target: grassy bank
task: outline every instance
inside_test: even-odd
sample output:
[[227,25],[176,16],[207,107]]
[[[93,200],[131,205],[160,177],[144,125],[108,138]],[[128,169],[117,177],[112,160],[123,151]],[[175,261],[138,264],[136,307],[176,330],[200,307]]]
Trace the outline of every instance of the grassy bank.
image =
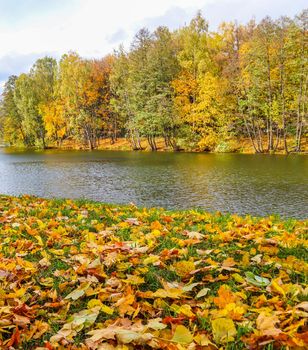
[[[231,139],[228,141],[219,142],[210,152],[215,153],[237,153],[254,154],[255,151],[251,143],[250,139],[246,138],[239,139]],[[129,141],[125,138],[118,138],[116,142],[112,143],[109,138],[99,140],[97,149],[102,150],[129,151],[133,149]],[[89,147],[82,143],[67,139],[68,140],[64,140],[60,148],[65,149],[86,149]],[[173,149],[166,147],[163,139],[158,138],[156,141],[158,149],[158,151],[173,151]],[[182,151],[204,152],[204,150],[201,146],[199,147],[195,146],[193,147],[183,146],[179,146]],[[148,143],[146,139],[141,139],[141,146],[144,151],[151,151]],[[303,140],[302,145],[302,153],[308,153],[308,144],[307,140]],[[275,152],[275,154],[285,154],[282,143]],[[290,151],[292,150],[292,140],[288,140]],[[58,147],[55,145],[50,145],[54,148]],[[264,144],[266,144],[266,140],[264,138]]]
[[115,206],[82,201],[40,199],[26,196],[19,198],[0,195],[0,349],[152,349],[306,349],[308,344],[307,309],[307,222],[291,220],[283,221],[273,217],[263,218],[240,217],[233,215],[210,214],[200,211],[170,212],[160,209],[139,209],[133,206]]

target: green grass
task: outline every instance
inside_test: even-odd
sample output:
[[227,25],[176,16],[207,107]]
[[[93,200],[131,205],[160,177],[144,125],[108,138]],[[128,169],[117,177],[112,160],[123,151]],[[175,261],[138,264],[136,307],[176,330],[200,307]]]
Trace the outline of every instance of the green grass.
[[[158,348],[187,349],[200,347],[197,342],[198,336],[204,336],[219,349],[254,349],[271,350],[291,348],[302,340],[304,314],[298,311],[298,305],[307,299],[306,291],[308,270],[307,237],[307,221],[283,220],[276,216],[266,218],[240,217],[235,215],[209,214],[199,209],[184,211],[168,211],[161,209],[110,205],[84,200],[73,201],[64,199],[47,200],[28,196],[14,197],[0,196],[0,296],[0,311],[6,321],[3,329],[0,333],[0,348],[4,350],[13,338],[14,331],[20,330],[20,339],[11,345],[16,349],[35,349],[49,342],[54,349],[68,348],[72,350],[87,350],[88,332],[120,325],[126,331],[133,331],[140,335],[149,334],[158,342]],[[216,335],[211,323],[218,318],[231,320],[237,332],[233,341],[225,343],[223,336]],[[133,349],[152,349],[152,343],[144,343],[138,337],[125,344],[120,338],[102,339],[97,343],[97,348],[106,344]],[[275,326],[284,335],[281,339],[263,334],[258,322],[260,314],[266,317],[275,317]],[[189,344],[179,344],[171,339],[180,324],[194,337]],[[80,312],[96,316],[92,323],[85,320],[76,328],[71,322]],[[66,339],[54,340],[62,331],[62,327],[73,327],[74,332]],[[163,324],[162,329],[155,330],[147,327],[148,323],[157,319]],[[39,337],[35,337],[37,321],[47,329]],[[16,311],[28,321],[23,325],[16,325]],[[201,238],[189,238],[189,232],[199,232]],[[77,299],[67,299],[68,294],[77,290]],[[265,285],[254,284],[261,278],[270,281]],[[255,276],[255,282],[245,276],[247,272]],[[207,287],[207,294],[197,297]],[[20,305],[27,311],[17,311]],[[86,288],[79,296],[79,288]],[[305,344],[295,349],[305,349]],[[289,315],[297,315],[288,319]]]

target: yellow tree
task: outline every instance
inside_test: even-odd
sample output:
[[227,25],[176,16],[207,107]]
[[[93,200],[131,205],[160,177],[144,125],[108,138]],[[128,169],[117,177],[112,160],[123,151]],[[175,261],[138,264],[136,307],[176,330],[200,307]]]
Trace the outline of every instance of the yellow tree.
[[227,126],[228,127],[233,107],[232,97],[228,93],[228,82],[227,80],[208,72],[199,79],[199,92],[195,107],[194,108],[195,121],[196,125],[195,127],[200,136],[199,147],[203,150],[209,151],[214,149],[221,141],[226,141],[228,132]]
[[179,30],[175,35],[179,49],[178,58],[181,69],[179,75],[172,83],[172,85],[175,91],[175,100],[174,98],[175,107],[183,122],[188,127],[187,132],[187,137],[190,139],[198,139],[197,129],[196,127],[197,123],[195,110],[195,106],[198,98],[199,90],[199,78],[205,71],[208,64],[209,53],[207,45],[208,35],[208,24],[202,16],[200,12],[198,12],[195,18],[191,21],[189,25]]
[[60,98],[56,98],[48,103],[41,106],[40,107],[45,125],[47,136],[51,140],[56,142],[58,147],[62,144],[61,143],[66,135],[67,126],[66,123],[63,102],[62,104]]
[[67,55],[64,55],[60,62],[60,85],[59,90],[60,96],[64,103],[64,112],[69,121],[70,132],[74,138],[85,141],[88,145],[90,149],[96,148],[104,126],[107,121],[106,115],[108,115],[109,109],[108,109],[110,97],[109,78],[111,63],[109,57],[100,61],[83,59],[75,53],[71,53]]

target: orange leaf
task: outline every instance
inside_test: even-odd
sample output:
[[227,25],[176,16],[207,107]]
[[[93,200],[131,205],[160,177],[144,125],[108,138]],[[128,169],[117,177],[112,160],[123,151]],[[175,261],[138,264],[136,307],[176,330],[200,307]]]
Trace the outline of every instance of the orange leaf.
[[218,291],[218,297],[215,297],[213,300],[214,302],[218,307],[222,309],[223,308],[227,305],[231,303],[235,302],[236,299],[234,294],[230,291],[229,287],[225,285],[221,285]]

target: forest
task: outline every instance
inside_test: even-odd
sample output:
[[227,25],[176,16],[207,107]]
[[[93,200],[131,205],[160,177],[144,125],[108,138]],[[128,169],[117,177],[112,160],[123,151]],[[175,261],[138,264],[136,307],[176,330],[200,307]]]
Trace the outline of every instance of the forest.
[[158,149],[157,140],[163,140],[165,147],[173,150],[232,151],[236,141],[245,138],[250,140],[252,149],[257,153],[271,153],[280,150],[286,153],[302,151],[306,133],[307,115],[307,9],[293,18],[283,17],[275,20],[267,17],[258,22],[251,20],[246,25],[234,22],[222,23],[215,32],[209,29],[209,23],[200,12],[186,25],[172,32],[166,27],[158,27],[153,33],[144,27],[136,34],[128,50],[121,46],[112,53],[100,59],[86,59],[73,52],[65,53],[59,61],[51,57],[45,57],[37,60],[29,71],[18,76],[10,76],[5,84],[0,105],[0,136],[8,145],[39,148],[60,147],[66,141],[78,142],[90,149],[97,149],[100,139],[107,138],[113,143],[120,137],[126,137],[134,151],[142,149],[141,140],[146,140],[150,149],[154,151]]

